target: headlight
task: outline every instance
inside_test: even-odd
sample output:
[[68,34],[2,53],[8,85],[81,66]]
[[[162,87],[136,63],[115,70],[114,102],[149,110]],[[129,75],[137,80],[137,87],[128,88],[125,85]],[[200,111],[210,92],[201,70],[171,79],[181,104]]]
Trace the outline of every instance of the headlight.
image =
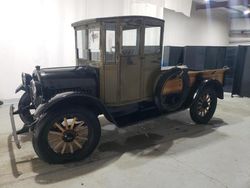
[[30,83],[30,95],[32,96],[33,102],[34,105],[37,106],[43,102],[42,91],[41,84],[37,81],[32,80]]
[[41,95],[41,86],[39,82],[32,80],[30,83],[30,85],[33,97],[35,98],[40,95]]
[[31,88],[33,97],[36,97],[37,91],[37,90],[36,86],[35,81],[32,80],[31,83]]
[[25,87],[26,83],[25,73],[22,73],[22,83]]
[[30,83],[32,79],[31,75],[24,73],[22,73],[22,82],[23,86],[31,85],[30,84]]

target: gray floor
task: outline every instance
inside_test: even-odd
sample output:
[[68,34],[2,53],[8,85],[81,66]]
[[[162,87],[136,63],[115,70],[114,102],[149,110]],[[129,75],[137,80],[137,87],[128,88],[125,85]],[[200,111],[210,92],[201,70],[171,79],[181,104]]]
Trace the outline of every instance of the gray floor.
[[[196,125],[191,121],[188,111],[181,112],[129,127],[121,129],[116,128],[101,117],[100,120],[103,126],[101,141],[98,148],[88,160],[80,162],[63,165],[49,165],[39,160],[33,150],[29,135],[20,137],[22,144],[22,150],[16,149],[14,144],[10,135],[11,130],[8,115],[8,105],[0,106],[0,118],[1,122],[0,137],[0,187],[59,187],[89,187],[93,188],[104,187],[112,188],[157,187],[184,187],[197,188],[212,187],[212,188],[221,187],[250,188],[250,126],[249,122],[250,118],[250,99],[244,98],[231,98],[228,94],[225,100],[219,102],[217,110],[214,117],[208,126]],[[21,126],[20,120],[16,117],[17,123]]]

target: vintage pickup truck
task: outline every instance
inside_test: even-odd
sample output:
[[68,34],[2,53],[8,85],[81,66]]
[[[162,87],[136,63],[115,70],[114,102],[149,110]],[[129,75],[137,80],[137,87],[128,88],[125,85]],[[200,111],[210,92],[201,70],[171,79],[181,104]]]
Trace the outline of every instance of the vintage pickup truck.
[[[191,117],[197,124],[206,124],[212,117],[215,111],[217,103],[217,98],[223,99],[223,85],[226,68],[221,69],[200,71],[190,70],[187,66],[161,67],[162,56],[164,20],[141,16],[125,16],[119,17],[100,18],[80,21],[72,24],[75,30],[76,66],[72,67],[48,68],[41,69],[38,65],[32,75],[22,73],[22,83],[15,92],[24,91],[18,105],[18,109],[14,111],[14,106],[10,105],[10,117],[13,131],[13,135],[17,148],[21,147],[17,136],[30,130],[34,136],[32,140],[34,149],[40,158],[49,163],[62,163],[84,159],[91,154],[98,144],[101,134],[101,130],[98,117],[101,113],[111,122],[119,127],[124,126],[172,112],[189,108]],[[24,124],[22,130],[16,131],[14,114],[19,114]]]

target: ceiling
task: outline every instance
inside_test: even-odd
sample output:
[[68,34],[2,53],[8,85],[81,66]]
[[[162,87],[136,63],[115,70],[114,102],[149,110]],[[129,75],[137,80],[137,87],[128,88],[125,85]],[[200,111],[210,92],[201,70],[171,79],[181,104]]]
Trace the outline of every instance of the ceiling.
[[250,0],[194,0],[192,1],[196,3],[196,10],[205,9],[223,8],[228,10],[233,18],[247,17],[250,18]]

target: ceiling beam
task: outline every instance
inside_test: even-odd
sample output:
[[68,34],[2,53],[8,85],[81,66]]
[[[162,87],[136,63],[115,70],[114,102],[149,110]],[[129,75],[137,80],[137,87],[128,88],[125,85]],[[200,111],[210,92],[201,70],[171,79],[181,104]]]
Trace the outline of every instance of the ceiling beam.
[[206,9],[219,8],[223,8],[221,7],[228,8],[229,6],[229,2],[227,1],[219,1],[221,2],[214,1],[210,1],[205,4],[197,4],[196,6],[196,10],[202,9]]
[[234,6],[241,6],[239,5],[249,7],[250,3],[250,0],[231,0],[219,1],[217,2],[216,0],[212,0],[210,1],[209,1],[204,4],[197,4],[196,6],[196,10],[203,9],[221,8],[230,8]]

